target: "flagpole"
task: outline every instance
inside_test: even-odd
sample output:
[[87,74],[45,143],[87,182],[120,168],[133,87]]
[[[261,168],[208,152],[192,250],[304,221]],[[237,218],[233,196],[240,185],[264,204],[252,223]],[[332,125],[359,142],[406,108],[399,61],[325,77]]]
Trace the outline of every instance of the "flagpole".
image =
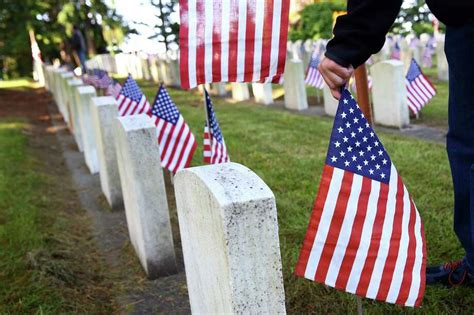
[[204,100],[204,108],[206,120],[205,119],[208,130],[209,136],[209,140],[211,151],[212,153],[212,138],[210,135],[210,129],[208,111],[207,106],[206,93],[205,84],[201,84],[201,88],[203,92]]
[[372,117],[372,113],[369,98],[369,94],[368,81],[367,72],[365,64],[363,64],[356,68],[354,73],[355,75],[356,84],[357,100],[360,107],[363,113],[369,124],[373,125]]
[[357,313],[358,315],[362,315],[364,314],[362,302],[361,297],[357,296],[356,295],[357,309]]

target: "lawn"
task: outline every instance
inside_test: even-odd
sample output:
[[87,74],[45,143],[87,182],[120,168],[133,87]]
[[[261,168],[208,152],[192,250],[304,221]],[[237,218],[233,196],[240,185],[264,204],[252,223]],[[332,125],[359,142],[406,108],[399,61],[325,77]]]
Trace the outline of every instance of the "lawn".
[[[276,195],[279,219],[280,239],[283,264],[287,309],[290,314],[323,313],[341,313],[356,312],[355,297],[306,280],[293,277],[293,271],[306,230],[312,206],[317,190],[333,120],[328,118],[308,117],[248,103],[231,104],[214,96],[216,111],[232,160],[245,165],[257,173],[266,182]],[[463,253],[452,230],[452,188],[447,157],[443,146],[387,134],[379,134],[415,200],[424,220],[428,246],[429,264],[461,257]],[[474,294],[471,289],[459,288],[451,290],[441,287],[431,287],[427,289],[423,307],[415,311],[423,313],[474,313]],[[204,121],[203,100],[200,94],[170,89],[170,93],[200,143],[192,162],[193,166],[202,165],[202,132]],[[367,312],[376,314],[405,312],[410,309],[364,300]],[[151,102],[157,89],[157,84],[140,82]]]
[[104,268],[91,240],[89,228],[90,222],[81,209],[72,208],[68,188],[63,186],[67,180],[45,172],[43,162],[34,157],[30,149],[27,134],[31,132],[24,119],[0,119],[0,314],[56,314],[73,313],[92,314],[113,312],[114,306],[104,279]]

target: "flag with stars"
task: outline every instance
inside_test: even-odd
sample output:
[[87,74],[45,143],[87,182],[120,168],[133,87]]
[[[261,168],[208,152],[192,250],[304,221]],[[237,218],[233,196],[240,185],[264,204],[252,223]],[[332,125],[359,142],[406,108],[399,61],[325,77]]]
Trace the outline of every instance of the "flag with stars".
[[412,58],[411,63],[406,76],[406,85],[407,91],[408,105],[411,111],[415,114],[419,113],[424,106],[433,98],[436,93],[436,90],[433,85],[430,81],[422,72],[417,62]]
[[296,275],[360,296],[406,306],[419,306],[423,297],[425,286],[426,253],[422,221],[415,205],[402,180],[385,149],[348,90],[344,90],[340,99],[318,193],[295,271]]
[[139,87],[133,78],[129,75],[116,98],[118,100],[119,108],[119,116],[125,116],[130,115],[147,113],[150,109],[150,105],[145,96],[141,91]]
[[161,84],[152,107],[149,114],[154,121],[157,129],[157,133],[161,162],[162,166],[175,173],[181,169],[188,167],[197,146],[195,138],[177,107],[171,99],[165,87]]
[[212,164],[216,164],[230,162],[230,160],[223,136],[216,117],[212,102],[206,89],[205,92],[207,115],[206,124],[204,130],[204,148],[203,152],[204,156],[204,162]]
[[324,81],[322,76],[318,69],[318,68],[320,61],[319,55],[319,51],[315,51],[311,57],[311,59],[309,63],[305,80],[305,84],[312,86],[318,89],[323,89],[324,85]]
[[106,89],[113,83],[114,83],[113,79],[106,73],[108,72],[104,72],[97,80],[95,86],[97,88],[102,89]]

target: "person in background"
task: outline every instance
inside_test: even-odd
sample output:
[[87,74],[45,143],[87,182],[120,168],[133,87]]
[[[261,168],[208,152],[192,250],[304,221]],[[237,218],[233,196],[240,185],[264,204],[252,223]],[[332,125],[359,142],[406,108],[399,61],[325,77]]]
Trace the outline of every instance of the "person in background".
[[[474,0],[425,0],[433,14],[446,25],[445,50],[449,66],[449,110],[447,142],[447,149],[452,175],[454,191],[454,230],[466,253],[465,258],[437,266],[428,267],[426,271],[427,284],[442,283],[450,286],[470,284],[474,284],[474,128],[472,128],[474,120],[474,99],[471,93],[474,86]],[[334,38],[327,44],[326,58],[321,62],[319,69],[336,100],[340,98],[340,88],[346,84],[356,67],[362,64],[373,54],[379,51],[383,46],[386,34],[396,18],[403,0],[348,0],[347,15],[338,17],[334,30]]]
[[81,32],[77,26],[78,25],[74,25],[73,28],[73,32],[71,41],[71,45],[73,52],[74,52],[77,64],[81,66],[83,74],[87,71],[85,63],[86,59],[86,46],[84,37]]

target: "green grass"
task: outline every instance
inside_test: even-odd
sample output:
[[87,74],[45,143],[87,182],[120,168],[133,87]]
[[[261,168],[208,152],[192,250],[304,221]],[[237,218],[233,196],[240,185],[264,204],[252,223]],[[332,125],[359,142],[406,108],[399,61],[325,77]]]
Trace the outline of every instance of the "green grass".
[[[293,276],[294,268],[306,230],[313,202],[317,191],[332,125],[332,119],[297,115],[252,104],[230,104],[214,96],[216,111],[232,160],[245,165],[257,173],[269,186],[276,195],[279,219],[280,238],[287,307],[288,312],[292,314],[323,313],[342,313],[355,312],[356,306],[354,296]],[[449,168],[444,146],[386,134],[379,134],[416,202],[424,219],[430,264],[461,257],[463,253],[452,229],[452,188]],[[423,308],[414,311],[420,313],[474,313],[474,295],[471,289],[461,288],[450,290],[440,287],[431,287],[427,289]],[[190,126],[199,144],[191,165],[202,165],[202,131],[204,122],[203,99],[198,94],[170,89],[170,93]],[[368,314],[401,313],[411,310],[388,304],[363,300]],[[157,88],[155,84],[140,82],[150,101],[154,98]]]
[[28,139],[24,132],[26,125],[24,121],[13,118],[0,120],[0,314],[9,314],[110,313],[114,309],[103,281],[103,273],[99,257],[95,251],[88,230],[90,224],[77,208],[69,214],[65,210],[69,204],[67,187],[63,187],[65,178],[57,178],[43,172],[40,162],[34,158],[28,148]]

